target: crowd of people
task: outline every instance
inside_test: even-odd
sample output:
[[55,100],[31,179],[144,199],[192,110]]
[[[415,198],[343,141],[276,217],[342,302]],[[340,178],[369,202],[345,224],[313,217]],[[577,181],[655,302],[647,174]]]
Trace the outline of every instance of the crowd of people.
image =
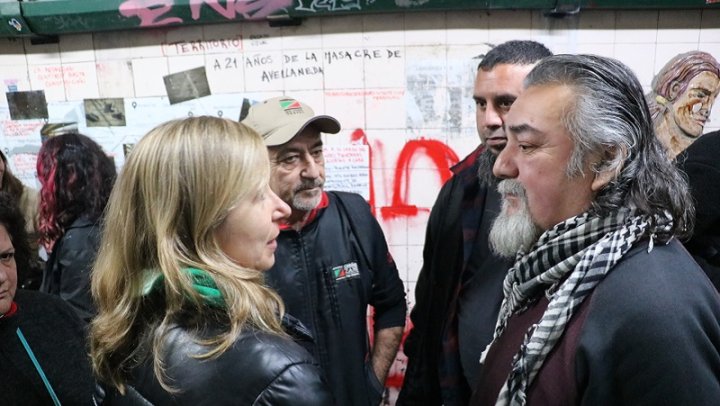
[[[326,191],[322,134],[337,134],[342,124],[289,95],[256,102],[240,121],[204,116],[169,121],[156,126],[135,145],[118,175],[113,160],[89,137],[73,132],[45,140],[37,159],[38,193],[13,177],[5,154],[0,155],[0,383],[3,404],[93,404],[381,405],[385,397],[384,381],[400,347],[408,311],[405,290],[382,230],[366,201],[358,194]],[[666,108],[658,115],[651,100],[668,103],[698,96],[697,75],[704,75],[700,114],[705,116],[719,90],[717,63],[701,55],[708,68],[685,73],[665,96],[646,95],[631,69],[614,59],[590,55],[553,55],[542,43],[510,40],[491,49],[479,62],[473,92],[480,145],[452,169],[453,177],[442,187],[430,216],[404,353],[409,359],[397,405],[471,405],[714,404],[720,397],[720,192],[719,133],[694,135],[694,142],[668,143],[661,136],[684,110]]]

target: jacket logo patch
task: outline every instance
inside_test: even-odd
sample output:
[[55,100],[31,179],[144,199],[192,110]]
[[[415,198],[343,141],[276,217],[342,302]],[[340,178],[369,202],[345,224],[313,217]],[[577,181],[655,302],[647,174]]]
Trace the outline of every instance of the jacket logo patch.
[[332,268],[332,273],[336,281],[340,281],[345,279],[358,278],[359,276],[359,269],[357,263],[353,262],[338,266]]

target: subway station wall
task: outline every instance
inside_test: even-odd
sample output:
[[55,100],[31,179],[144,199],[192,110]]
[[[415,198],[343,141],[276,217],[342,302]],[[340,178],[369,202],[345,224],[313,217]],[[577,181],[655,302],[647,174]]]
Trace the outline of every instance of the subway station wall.
[[[440,185],[450,176],[449,168],[478,145],[472,96],[473,79],[478,60],[492,45],[511,39],[532,39],[546,44],[554,53],[592,53],[616,58],[631,66],[647,91],[656,72],[674,55],[691,50],[707,51],[720,60],[720,10],[626,11],[583,11],[576,17],[560,20],[548,19],[539,11],[485,11],[358,15],[304,20],[300,26],[273,28],[263,21],[61,36],[58,43],[32,45],[29,39],[0,39],[0,77],[7,96],[0,98],[0,147],[9,156],[11,169],[27,184],[36,187],[35,162],[45,124],[76,125],[79,131],[97,140],[121,168],[127,150],[152,127],[168,119],[204,114],[238,119],[252,102],[283,94],[308,102],[317,112],[336,116],[344,127],[339,135],[327,135],[328,187],[359,192],[369,201],[385,233],[407,289],[410,305],[421,264],[425,225]],[[705,132],[720,128],[720,107],[715,107]],[[403,365],[401,360],[394,368],[390,386],[398,384]],[[11,93],[33,91],[20,99]]]

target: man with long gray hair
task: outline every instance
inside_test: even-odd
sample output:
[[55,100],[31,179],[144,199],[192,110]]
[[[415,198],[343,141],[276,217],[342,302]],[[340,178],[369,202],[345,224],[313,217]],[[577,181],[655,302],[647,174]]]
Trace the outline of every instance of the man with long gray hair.
[[[482,365],[471,404],[521,405],[636,404],[708,405],[720,400],[720,296],[676,238],[691,230],[692,204],[686,183],[668,159],[654,134],[650,115],[639,82],[628,67],[613,59],[584,55],[560,55],[543,59],[527,76],[524,89],[506,117],[507,144],[496,160],[494,174],[503,179],[498,186],[504,202],[490,238],[494,251],[516,259],[504,282],[504,296],[493,340],[481,357]],[[523,224],[509,229],[506,224]]]

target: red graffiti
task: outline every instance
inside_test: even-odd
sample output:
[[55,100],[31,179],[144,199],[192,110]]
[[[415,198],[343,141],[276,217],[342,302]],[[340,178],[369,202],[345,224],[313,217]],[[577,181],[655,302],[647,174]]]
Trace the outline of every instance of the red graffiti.
[[443,183],[453,175],[449,168],[459,161],[457,154],[445,144],[437,140],[422,139],[418,140],[411,140],[406,144],[401,152],[397,162],[394,177],[393,193],[390,206],[381,208],[381,213],[383,218],[389,219],[401,216],[416,216],[420,210],[425,211],[429,211],[429,209],[420,209],[416,206],[408,203],[408,198],[410,183],[410,166],[414,158],[419,154],[423,154],[432,160]]
[[[189,0],[189,4],[192,20],[196,21],[200,19],[203,5],[206,5],[216,13],[229,20],[235,20],[238,15],[247,20],[254,20],[261,19],[278,10],[292,5],[292,0],[226,0],[224,6],[217,0]],[[175,0],[125,0],[118,8],[119,13],[126,17],[138,17],[140,21],[140,27],[162,26],[175,23],[182,23],[184,19],[171,15]],[[163,18],[168,12],[171,16]]]
[[[403,148],[397,162],[393,179],[393,185],[392,196],[390,205],[380,208],[381,214],[384,219],[391,219],[401,216],[411,217],[416,215],[421,211],[429,211],[429,208],[419,208],[408,203],[408,198],[410,183],[410,166],[415,158],[424,155],[431,159],[437,169],[442,184],[453,175],[449,168],[460,161],[457,155],[450,147],[440,141],[427,139],[410,140]],[[370,154],[369,159],[369,197],[368,202],[375,215],[375,205],[376,199],[373,164],[375,154],[382,153],[382,143],[376,141],[374,147],[369,143],[366,133],[361,129],[356,129],[351,135],[351,142],[368,145]]]

